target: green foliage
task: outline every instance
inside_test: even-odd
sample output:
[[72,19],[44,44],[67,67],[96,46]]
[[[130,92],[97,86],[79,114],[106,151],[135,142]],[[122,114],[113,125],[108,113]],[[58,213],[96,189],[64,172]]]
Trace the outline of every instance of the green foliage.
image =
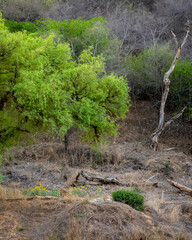
[[[121,42],[110,33],[110,29],[106,26],[107,22],[103,17],[96,17],[98,18],[93,18],[89,20],[83,20],[80,18],[73,20],[56,21],[51,19],[44,21],[37,21],[39,28],[38,30],[41,34],[46,36],[53,33],[59,38],[61,42],[68,42],[72,50],[72,55],[75,60],[80,56],[83,50],[88,49],[91,45],[93,48],[92,53],[94,56],[102,53],[106,57],[111,59],[115,56],[120,46]],[[111,47],[113,49],[113,53],[110,52]]]
[[[170,67],[175,55],[175,53],[171,50],[169,45],[160,46],[156,44],[145,50],[137,56],[129,56],[127,60],[126,66],[128,74],[128,79],[130,79],[130,85],[133,93],[134,93],[139,97],[155,98],[159,99],[161,95],[164,88],[163,78],[166,71]],[[178,107],[188,106],[188,109],[186,111],[187,114],[192,116],[191,112],[192,104],[192,61],[179,61],[176,66],[173,72],[170,76],[171,81],[169,98],[172,104]]]
[[188,106],[188,108],[186,112],[192,117],[192,62],[191,60],[189,61],[181,61],[177,63],[175,68],[173,72],[170,77],[171,81],[171,91],[170,93],[172,98],[175,105],[183,107],[184,106]]
[[121,189],[123,190],[118,190],[113,192],[112,195],[113,200],[115,201],[122,202],[131,206],[137,210],[140,211],[144,211],[144,196],[140,195],[137,189],[133,190],[134,191],[129,190],[125,190]]
[[29,33],[35,33],[44,37],[54,34],[54,40],[64,43],[68,42],[72,50],[72,56],[77,61],[83,50],[88,49],[92,45],[92,55],[95,56],[101,54],[105,57],[105,60],[108,66],[117,60],[117,56],[118,52],[121,42],[118,38],[111,34],[110,30],[107,26],[107,22],[103,17],[98,17],[87,20],[83,20],[80,18],[72,20],[57,21],[49,19],[44,21],[26,22],[20,22],[9,20],[5,20],[5,24],[11,32],[26,31]]
[[160,97],[164,86],[163,83],[163,77],[165,70],[169,68],[174,58],[174,54],[169,45],[170,44],[162,45],[155,44],[150,47],[144,50],[137,56],[129,56],[127,59],[126,66],[127,76],[130,81],[130,86],[134,94],[139,97],[144,98],[153,98]]
[[106,136],[110,136],[116,134],[118,125],[116,123],[117,119],[123,118],[128,110],[130,101],[128,93],[129,91],[124,79],[113,74],[107,75],[105,71],[105,65],[102,57],[98,56],[93,56],[93,49],[84,50],[79,57],[77,62],[72,59],[70,46],[66,43],[63,44],[54,42],[54,34],[44,39],[25,32],[18,32],[12,33],[4,26],[4,20],[0,18],[0,123],[0,147],[1,151],[4,147],[14,145],[30,133],[33,133],[41,129],[50,133],[55,132],[62,137],[66,134],[67,130],[74,126],[80,129],[84,132],[84,140],[93,142],[97,142]]
[[38,31],[38,28],[36,24],[31,22],[20,22],[9,20],[5,20],[5,25],[9,30],[11,32],[26,31],[30,33],[34,33]]

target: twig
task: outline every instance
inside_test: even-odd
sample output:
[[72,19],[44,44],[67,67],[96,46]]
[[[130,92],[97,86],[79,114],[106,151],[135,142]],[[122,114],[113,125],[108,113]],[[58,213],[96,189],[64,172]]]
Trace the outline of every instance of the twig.
[[152,176],[147,179],[147,181],[150,181],[151,180],[159,174],[156,174]]

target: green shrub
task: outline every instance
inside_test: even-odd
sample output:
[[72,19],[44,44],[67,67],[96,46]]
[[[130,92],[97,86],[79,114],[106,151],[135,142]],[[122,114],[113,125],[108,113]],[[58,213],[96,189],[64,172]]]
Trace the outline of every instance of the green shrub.
[[133,190],[134,191],[129,190],[125,190],[121,189],[123,190],[118,190],[113,192],[112,195],[113,200],[116,201],[121,202],[127,204],[131,206],[135,209],[139,211],[144,211],[144,196],[140,195],[137,189]]
[[161,98],[162,90],[164,87],[163,78],[165,70],[170,67],[174,57],[174,53],[170,48],[169,44],[163,45],[154,44],[150,47],[144,50],[137,56],[130,56],[128,57],[125,65],[127,76],[133,94],[140,98],[159,99],[160,96]]

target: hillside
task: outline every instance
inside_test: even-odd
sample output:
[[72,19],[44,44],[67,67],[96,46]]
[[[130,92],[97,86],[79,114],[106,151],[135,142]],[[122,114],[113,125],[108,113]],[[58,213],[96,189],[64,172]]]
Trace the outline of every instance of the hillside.
[[185,0],[50,0],[0,0],[0,239],[7,240],[192,240],[192,58],[192,36],[191,32],[192,12],[192,1]]

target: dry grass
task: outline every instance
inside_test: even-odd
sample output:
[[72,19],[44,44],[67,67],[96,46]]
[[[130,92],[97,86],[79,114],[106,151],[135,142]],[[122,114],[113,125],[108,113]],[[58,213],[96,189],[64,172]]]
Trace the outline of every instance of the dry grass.
[[171,204],[171,206],[167,203],[166,202],[166,207],[163,208],[164,216],[163,214],[165,220],[166,219],[169,223],[174,224],[178,223],[181,219],[181,206],[179,205],[175,205],[173,204],[175,203]]
[[83,227],[79,220],[77,219],[72,219],[69,225],[69,230],[66,235],[65,238],[65,240],[86,240],[84,236],[83,238]]
[[[32,235],[34,239],[58,240],[62,239],[69,240],[85,240],[87,239],[102,240],[106,239],[111,240],[119,239],[124,240],[136,240],[140,239],[155,240],[166,239],[165,236],[167,233],[172,231],[168,228],[161,232],[153,226],[159,226],[159,230],[164,228],[156,222],[154,224],[153,220],[148,218],[148,216],[135,210],[129,206],[121,203],[112,202],[90,203],[86,201],[70,199],[70,201],[66,199],[61,198],[57,200],[42,200],[35,198],[29,201],[24,200],[18,201],[6,201],[2,202],[2,216],[5,216],[8,210],[12,212],[12,216],[21,214],[23,222],[12,222],[14,231],[15,234],[19,234],[17,227],[21,225],[25,229],[24,234],[27,234],[29,240]],[[8,235],[6,225],[2,225],[2,233]],[[19,235],[16,235],[15,239],[19,239]]]
[[156,211],[160,217],[161,217],[171,224],[177,224],[180,220],[182,215],[181,212],[181,205],[177,204],[176,204],[173,202],[169,202],[164,198],[164,194],[163,191],[161,195],[156,194],[152,195],[150,199],[149,200],[145,202],[145,204]]
[[0,199],[10,199],[23,198],[23,196],[20,190],[16,188],[10,188],[4,187],[0,185]]
[[191,238],[184,233],[182,232],[177,234],[176,235],[174,239],[175,240],[191,240]]
[[129,183],[130,185],[130,187],[138,187],[142,189],[143,191],[145,188],[146,184],[146,180],[144,176],[144,172],[143,174],[139,171],[135,172],[131,172],[123,174],[121,174],[122,182]]

